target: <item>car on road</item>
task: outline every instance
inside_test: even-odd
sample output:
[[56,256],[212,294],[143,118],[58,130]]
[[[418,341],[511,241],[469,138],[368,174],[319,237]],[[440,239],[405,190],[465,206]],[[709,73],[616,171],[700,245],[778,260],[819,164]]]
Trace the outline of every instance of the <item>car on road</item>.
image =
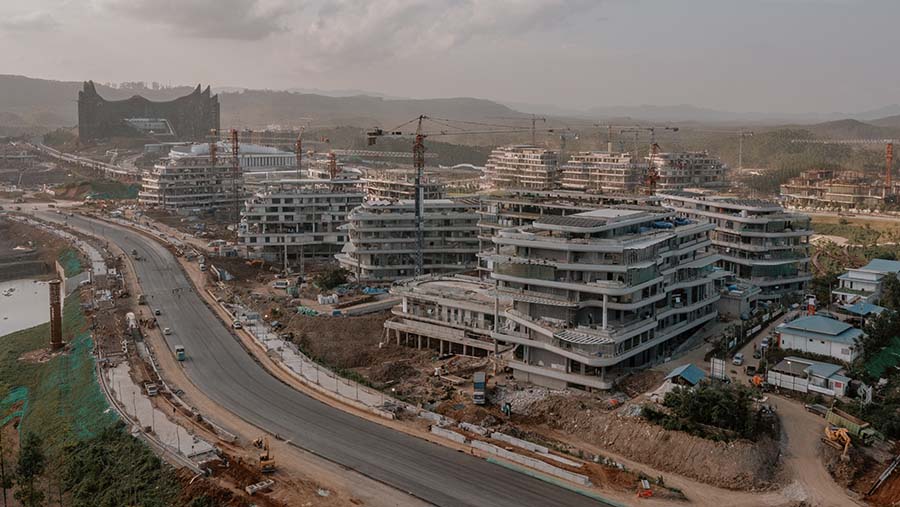
[[159,309],[155,309],[154,311],[154,315],[158,315],[157,316],[161,315],[161,310]]
[[769,347],[770,343],[770,338],[768,337],[764,337],[766,338],[763,338],[760,344],[760,348],[765,348]]
[[241,329],[242,327],[242,325],[240,321],[239,320],[235,320],[232,324],[233,329]]
[[168,328],[168,327],[164,329],[164,334],[167,335],[171,335],[172,333],[171,328]]
[[756,359],[760,359],[762,356],[762,354],[760,350],[755,350],[753,353],[753,358]]
[[747,365],[745,368],[745,374],[749,376],[753,376],[757,373],[757,369],[756,367],[751,365]]
[[742,365],[744,361],[744,357],[743,353],[738,353],[736,354],[735,354],[732,360],[733,365],[740,366]]

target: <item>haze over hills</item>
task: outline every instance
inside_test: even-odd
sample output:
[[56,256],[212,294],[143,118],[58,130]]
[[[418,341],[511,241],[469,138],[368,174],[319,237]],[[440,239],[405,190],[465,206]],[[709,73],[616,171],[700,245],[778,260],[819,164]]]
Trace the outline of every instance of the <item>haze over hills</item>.
[[[551,116],[551,122],[617,121],[622,123],[654,121],[685,125],[703,124],[715,127],[737,126],[758,128],[782,125],[806,129],[818,136],[834,138],[871,138],[894,137],[900,133],[900,104],[852,114],[835,113],[782,114],[777,117],[766,113],[736,113],[688,105],[595,107],[582,112],[554,106],[519,103],[505,105],[493,100],[473,98],[408,99],[374,95],[362,90],[341,90],[304,93],[299,87],[288,91],[253,90],[236,87],[218,88],[222,110],[222,125],[259,128],[267,125],[278,124],[287,127],[308,123],[318,126],[353,126],[366,128],[376,125],[389,128],[425,113],[433,116],[469,121],[495,120],[499,117],[527,117],[531,112]],[[0,133],[37,132],[77,123],[77,97],[83,83],[76,81],[56,81],[0,74]],[[97,91],[106,99],[117,100],[139,94],[151,100],[168,100],[190,93],[193,86],[147,87],[140,82],[113,87],[97,84]]]

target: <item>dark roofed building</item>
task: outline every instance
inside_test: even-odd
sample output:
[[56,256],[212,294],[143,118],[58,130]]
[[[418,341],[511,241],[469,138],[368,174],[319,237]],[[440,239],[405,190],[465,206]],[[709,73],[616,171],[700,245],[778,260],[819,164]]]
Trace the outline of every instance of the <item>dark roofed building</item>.
[[209,86],[204,90],[198,85],[196,89],[188,95],[164,102],[155,102],[137,95],[127,99],[114,101],[106,100],[99,95],[92,80],[84,83],[84,89],[78,93],[79,138],[82,143],[104,138],[117,137],[148,136],[155,139],[205,141],[211,129],[219,129],[220,109],[217,95],[212,95]]

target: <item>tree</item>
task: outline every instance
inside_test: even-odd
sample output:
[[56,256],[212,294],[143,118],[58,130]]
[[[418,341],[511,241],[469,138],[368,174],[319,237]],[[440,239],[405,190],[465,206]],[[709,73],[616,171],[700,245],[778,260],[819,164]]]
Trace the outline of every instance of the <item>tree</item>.
[[350,272],[342,267],[317,274],[313,279],[313,284],[324,292],[332,289],[347,282]]
[[4,507],[7,507],[7,490],[13,487],[13,483],[12,476],[7,474],[5,463],[5,449],[2,445],[2,427],[0,427],[0,488],[2,488],[3,503]]
[[882,294],[880,298],[880,305],[894,311],[900,311],[900,280],[895,276],[888,275],[884,278],[882,288]]
[[884,347],[888,346],[893,338],[900,336],[900,313],[891,310],[887,310],[875,317],[868,319],[864,328],[864,334],[856,339],[856,345],[860,352],[860,358],[863,363],[867,362]]
[[44,496],[43,492],[36,488],[34,482],[45,471],[46,459],[42,447],[42,442],[39,436],[28,431],[21,447],[16,470],[17,477],[20,488],[16,492],[14,497],[26,507],[37,507],[43,504]]
[[810,286],[811,291],[816,297],[817,303],[818,305],[827,304],[831,304],[831,289],[834,288],[837,283],[838,277],[838,273],[827,273],[812,279]]

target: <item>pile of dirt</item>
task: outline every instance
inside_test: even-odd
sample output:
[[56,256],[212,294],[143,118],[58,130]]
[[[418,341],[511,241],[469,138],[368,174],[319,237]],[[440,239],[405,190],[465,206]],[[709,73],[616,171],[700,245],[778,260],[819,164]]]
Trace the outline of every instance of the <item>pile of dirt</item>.
[[418,374],[419,370],[409,363],[409,359],[399,359],[401,360],[383,362],[370,368],[367,376],[371,382],[382,383],[387,382],[401,378],[407,378]]
[[[272,499],[262,494],[253,495],[252,500],[245,493],[232,490],[219,483],[215,478],[204,478],[194,479],[194,473],[186,469],[180,469],[177,474],[178,479],[181,484],[181,492],[178,505],[213,505],[219,507],[249,507],[253,505],[261,507],[286,507],[287,504]],[[201,503],[205,498],[207,503]]]
[[662,382],[665,374],[654,370],[643,370],[643,371],[629,375],[617,383],[616,387],[626,393],[629,397],[633,398],[639,395],[659,386]]
[[660,470],[681,474],[717,486],[730,489],[763,489],[774,485],[780,447],[776,441],[765,437],[756,442],[741,440],[729,442],[716,442],[676,431],[670,431],[639,418],[639,406],[626,405],[612,412],[606,411],[601,404],[578,397],[550,396],[532,404],[527,415],[514,416],[514,422],[524,422],[538,428],[545,427],[577,438]]
[[296,343],[310,354],[323,360],[328,364],[340,368],[353,368],[377,365],[385,362],[409,357],[399,347],[386,345],[379,349],[378,345],[384,338],[384,323],[390,315],[389,311],[374,314],[355,317],[332,317],[322,316],[314,317],[298,315],[292,319],[288,330],[294,333]]
[[821,448],[826,468],[835,481],[846,488],[858,491],[863,488],[861,482],[871,482],[866,480],[869,473],[877,469],[880,470],[875,460],[864,453],[854,448],[850,449],[847,460],[840,459],[841,451],[826,445],[822,445]]

